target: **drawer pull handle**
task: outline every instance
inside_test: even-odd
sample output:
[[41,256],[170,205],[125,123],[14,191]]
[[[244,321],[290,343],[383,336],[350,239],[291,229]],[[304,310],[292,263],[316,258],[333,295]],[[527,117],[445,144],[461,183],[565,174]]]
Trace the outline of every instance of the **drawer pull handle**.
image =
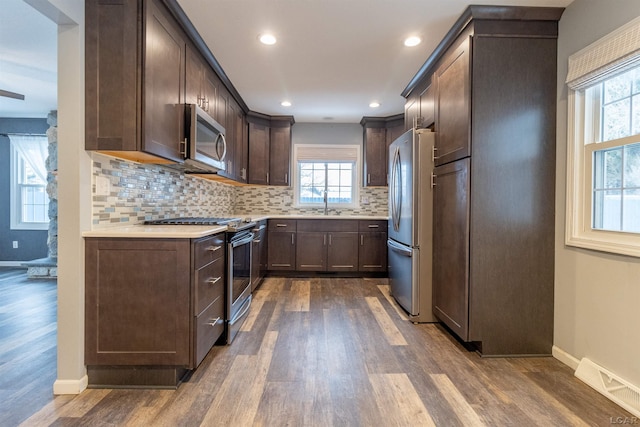
[[218,282],[221,278],[222,277],[217,277],[215,278],[211,278],[208,280],[207,281],[208,284],[212,285]]
[[211,320],[211,322],[207,322],[204,324],[212,326],[217,326],[218,322],[219,322],[221,318],[220,316],[215,319]]
[[214,252],[217,251],[223,247],[221,246],[210,246],[205,248],[206,251]]
[[280,223],[276,224],[276,227],[287,227],[287,224],[283,224]]
[[370,224],[369,226],[368,224],[368,228],[379,228],[379,225]]

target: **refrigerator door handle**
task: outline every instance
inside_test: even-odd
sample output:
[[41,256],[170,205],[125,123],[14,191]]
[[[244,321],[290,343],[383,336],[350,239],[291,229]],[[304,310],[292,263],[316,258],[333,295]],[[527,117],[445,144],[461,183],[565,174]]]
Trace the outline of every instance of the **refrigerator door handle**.
[[393,226],[395,231],[399,231],[402,205],[402,179],[400,175],[401,169],[400,149],[396,147],[392,164],[391,177],[391,185],[392,195],[391,199],[392,219]]
[[392,250],[404,256],[408,257],[412,257],[412,250],[409,248],[399,244],[392,240],[388,240],[387,242],[387,246]]

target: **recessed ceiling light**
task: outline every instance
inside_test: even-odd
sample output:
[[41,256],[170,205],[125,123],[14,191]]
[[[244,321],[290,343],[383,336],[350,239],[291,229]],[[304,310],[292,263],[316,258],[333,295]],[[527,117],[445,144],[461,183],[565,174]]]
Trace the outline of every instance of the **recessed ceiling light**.
[[406,38],[404,42],[404,45],[408,47],[412,47],[416,46],[421,43],[421,39],[419,37],[415,36],[411,36],[411,37]]
[[369,107],[373,108],[377,108],[380,107],[380,103],[375,101],[369,104]]
[[290,107],[292,105],[290,101],[282,101],[281,104],[281,106],[286,107]]
[[264,44],[267,45],[272,45],[276,43],[276,38],[274,35],[270,34],[266,33],[268,34],[263,34],[259,35],[259,41]]

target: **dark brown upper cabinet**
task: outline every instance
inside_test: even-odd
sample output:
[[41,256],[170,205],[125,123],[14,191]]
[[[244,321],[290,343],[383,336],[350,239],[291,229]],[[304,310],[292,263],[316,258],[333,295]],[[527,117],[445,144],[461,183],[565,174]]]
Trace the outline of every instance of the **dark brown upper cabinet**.
[[290,186],[291,181],[291,128],[294,123],[293,116],[271,116],[250,112],[247,116],[249,137],[248,176],[248,183],[259,185]]
[[191,44],[187,44],[186,53],[186,71],[185,94],[185,102],[188,104],[196,104],[212,117],[216,116],[216,110],[218,94],[220,83],[217,77],[206,63],[199,52]]
[[360,123],[363,127],[364,166],[363,167],[363,186],[388,186],[388,147],[394,140],[404,132],[404,116],[400,114],[395,116],[385,117],[363,117]]
[[435,87],[432,83],[430,76],[422,81],[420,83],[407,99],[405,104],[404,127],[404,131],[414,128],[431,128],[435,120]]
[[248,108],[202,39],[175,0],[140,0],[134,1],[88,0],[86,4],[85,127],[86,138],[85,148],[136,162],[161,164],[180,163],[184,160],[185,138],[184,103],[198,105],[224,127],[228,142],[227,170],[219,175],[211,174],[199,176],[246,182],[248,164],[248,135],[246,117]]
[[120,157],[141,162],[167,163],[183,161],[182,144],[184,136],[184,108],[185,36],[162,2],[156,1],[132,1],[116,4],[112,1],[87,1],[86,6],[86,70],[85,74],[86,96],[85,112],[86,128],[86,149],[102,151]]
[[435,165],[440,165],[469,156],[470,150],[471,85],[470,76],[470,35],[464,35],[459,41],[457,46],[449,53],[435,74],[437,90],[437,105],[436,109],[437,121],[437,129],[435,147],[436,152]]

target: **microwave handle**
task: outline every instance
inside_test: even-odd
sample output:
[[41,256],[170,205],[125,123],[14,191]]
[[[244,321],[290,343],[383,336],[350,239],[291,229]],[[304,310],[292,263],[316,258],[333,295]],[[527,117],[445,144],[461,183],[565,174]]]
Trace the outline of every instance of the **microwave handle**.
[[222,161],[225,159],[227,151],[227,146],[226,139],[224,135],[225,134],[219,133],[216,142],[216,154],[220,154],[218,149],[220,140],[222,141],[223,151],[222,155],[220,156],[219,156],[218,160]]

